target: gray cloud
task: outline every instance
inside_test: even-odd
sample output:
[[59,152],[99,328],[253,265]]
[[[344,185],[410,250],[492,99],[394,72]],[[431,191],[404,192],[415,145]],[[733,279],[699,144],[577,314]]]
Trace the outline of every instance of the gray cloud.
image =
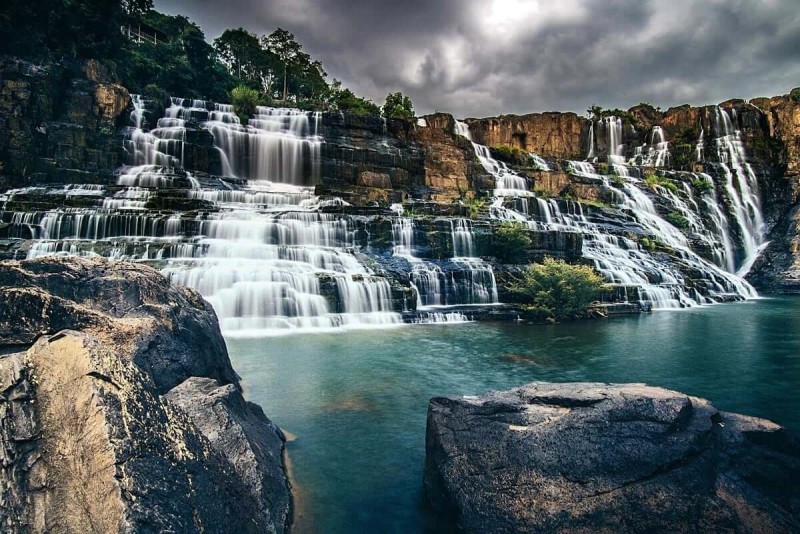
[[590,104],[627,108],[643,100],[665,108],[673,105],[714,103],[731,98],[779,95],[800,84],[800,11],[795,0],[481,0],[407,0],[403,2],[372,0],[231,0],[211,3],[188,0],[156,0],[157,10],[183,14],[201,25],[210,41],[227,28],[241,26],[260,35],[281,27],[292,31],[310,54],[321,60],[330,76],[338,78],[357,93],[381,103],[389,91],[401,90],[411,96],[419,114],[445,110],[462,117],[554,110],[583,112]]

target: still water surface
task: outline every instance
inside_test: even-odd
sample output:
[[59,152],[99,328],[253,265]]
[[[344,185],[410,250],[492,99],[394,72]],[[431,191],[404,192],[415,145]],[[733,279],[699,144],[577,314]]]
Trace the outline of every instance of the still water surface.
[[800,433],[800,299],[779,298],[619,319],[545,326],[475,323],[453,326],[410,326],[397,329],[250,339],[227,340],[234,367],[242,377],[248,399],[261,405],[270,418],[297,439],[288,446],[299,491],[299,530],[318,532],[409,532],[440,531],[443,527],[425,506],[421,487],[427,402],[432,396],[480,394],[493,389],[505,389],[536,380],[566,381],[643,382],[711,399],[718,408],[769,418]]

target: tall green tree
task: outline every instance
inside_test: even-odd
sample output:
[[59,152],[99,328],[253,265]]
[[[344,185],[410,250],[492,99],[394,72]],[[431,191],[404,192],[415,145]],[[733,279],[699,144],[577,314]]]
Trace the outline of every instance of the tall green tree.
[[286,101],[288,97],[288,83],[290,66],[295,63],[302,52],[302,46],[295,40],[295,36],[286,30],[279,28],[271,34],[262,38],[262,43],[266,49],[276,55],[283,67],[283,101]]
[[214,40],[214,49],[219,59],[231,75],[252,86],[259,86],[264,93],[270,93],[279,63],[278,58],[263,47],[257,36],[241,28],[226,30],[221,36]]
[[399,118],[409,120],[414,119],[415,113],[411,99],[400,92],[397,92],[388,94],[382,110],[384,116],[388,118]]

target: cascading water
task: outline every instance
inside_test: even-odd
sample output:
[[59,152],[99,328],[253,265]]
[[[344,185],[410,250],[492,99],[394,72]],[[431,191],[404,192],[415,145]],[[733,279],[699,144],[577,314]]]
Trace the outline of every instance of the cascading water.
[[[409,261],[411,281],[417,290],[417,310],[433,310],[444,307],[498,304],[498,295],[495,277],[491,266],[476,256],[473,231],[470,220],[462,219],[440,220],[449,225],[451,244],[453,255],[449,260],[439,260],[423,259],[415,256],[414,234],[415,228],[413,219],[400,216],[393,220],[392,232],[394,245],[393,255]],[[433,323],[452,322],[449,314],[427,313],[423,315]],[[457,312],[450,312],[458,315],[456,322],[462,321],[463,317]]]
[[[98,198],[98,206],[27,213],[20,220],[37,241],[30,249],[29,257],[58,253],[92,255],[157,262],[165,276],[175,284],[195,288],[213,304],[226,334],[275,333],[313,329],[401,324],[390,282],[364,265],[354,254],[356,227],[352,220],[318,211],[331,203],[319,203],[311,188],[317,176],[321,139],[319,135],[320,114],[260,107],[246,128],[242,127],[230,106],[173,98],[165,116],[151,132],[144,131],[146,102],[136,95],[131,129],[124,143],[130,165],[120,171],[118,182],[109,192],[83,187]],[[227,175],[249,179],[247,186],[234,186],[217,180],[213,188],[204,188],[181,168],[188,122],[213,132]],[[213,206],[205,211],[163,214],[144,208],[159,190]]]
[[256,113],[245,128],[240,125],[230,106],[217,105],[206,126],[213,134],[222,156],[223,174],[249,180],[260,180],[295,185],[312,185],[319,182],[319,163],[322,140],[319,134],[321,114],[305,112],[299,110],[258,107]]
[[597,140],[601,135],[605,138],[607,158],[609,163],[613,163],[620,164],[624,163],[624,145],[622,144],[623,132],[623,123],[621,119],[617,117],[612,116],[608,117],[604,117],[592,122],[589,132],[589,151],[587,155],[587,160],[594,162],[598,157],[600,151],[597,146],[598,142]]
[[[486,146],[472,142],[472,138],[468,125],[460,121],[455,121],[455,133],[462,136],[471,141],[476,155],[486,171],[496,178],[494,197],[508,197],[531,196],[527,179],[512,170],[503,162],[498,161],[491,157],[490,149]],[[531,154],[532,161],[542,170],[550,170],[542,158]]]
[[750,164],[746,162],[746,156],[740,131],[733,126],[736,116],[735,108],[727,111],[717,106],[714,117],[714,129],[717,135],[714,141],[720,168],[725,178],[725,189],[732,206],[733,214],[737,224],[745,256],[738,273],[742,275],[747,273],[764,245],[765,233],[765,226],[762,214],[758,179]]
[[[632,176],[625,165],[613,164],[617,179],[612,185],[607,176],[597,174],[592,164],[587,162],[569,162],[570,171],[574,174],[599,182],[612,193],[622,212],[638,225],[650,240],[655,241],[672,250],[671,260],[666,262],[629,237],[609,233],[603,220],[595,222],[588,217],[580,203],[536,198],[531,203],[531,219],[524,219],[532,229],[543,230],[572,231],[583,234],[583,256],[592,261],[610,284],[617,286],[627,299],[651,302],[654,309],[678,308],[728,299],[732,296],[751,298],[757,296],[752,287],[744,280],[696,254],[690,247],[687,237],[669,222],[660,216],[649,196],[641,189],[642,181]],[[659,195],[670,201],[677,212],[687,204],[662,187]],[[700,219],[693,215],[688,224],[706,231]],[[726,253],[720,253],[720,263],[727,263]],[[496,212],[495,216],[509,218],[508,213]],[[725,224],[721,221],[718,230],[724,235]],[[691,273],[691,285],[686,273]]]
[[668,165],[670,156],[669,149],[669,143],[665,139],[663,129],[659,126],[653,126],[650,136],[650,142],[635,148],[634,156],[630,163],[633,165],[640,165],[654,167],[663,167]]
[[[151,262],[175,283],[195,288],[214,305],[226,334],[275,333],[353,326],[395,325],[403,321],[400,291],[359,253],[364,228],[359,218],[332,213],[347,204],[337,199],[321,202],[311,187],[320,175],[320,115],[294,110],[259,108],[247,126],[242,126],[230,106],[173,98],[164,118],[147,132],[147,101],[135,96],[132,125],[125,140],[127,166],[120,170],[117,184],[52,186],[11,191],[0,197],[4,205],[28,194],[76,198],[75,206],[46,211],[2,212],[0,221],[10,224],[10,237],[35,240],[27,256],[54,254],[98,255]],[[606,118],[592,126],[592,133],[605,132],[614,179],[599,174],[590,162],[568,162],[570,172],[606,192],[613,206],[601,215],[577,202],[540,198],[530,191],[529,180],[493,158],[488,147],[473,143],[476,156],[497,182],[490,210],[492,218],[521,221],[533,229],[583,234],[583,254],[627,298],[651,303],[656,308],[674,308],[756,295],[752,288],[732,272],[746,270],[764,240],[757,179],[746,158],[733,113],[719,109],[713,127],[720,170],[716,184],[708,174],[675,174],[676,189],[644,183],[639,171],[622,164],[622,122]],[[459,218],[437,218],[437,234],[449,239],[451,254],[445,259],[425,258],[425,248],[415,246],[415,219],[404,217],[402,206],[392,206],[393,262],[406,263],[422,314],[408,320],[447,323],[467,320],[464,310],[441,310],[445,307],[497,304],[499,298],[492,265],[479,258],[481,223]],[[187,130],[203,127],[212,133],[220,155],[224,178],[195,178],[185,171]],[[668,160],[668,144],[657,126],[639,155],[652,167]],[[162,197],[188,202],[188,209],[158,211]],[[468,125],[456,121],[455,132],[471,140]],[[542,171],[550,169],[543,159],[531,155],[531,162]],[[667,212],[686,222],[682,232],[674,225]],[[593,139],[589,154],[597,150]]]

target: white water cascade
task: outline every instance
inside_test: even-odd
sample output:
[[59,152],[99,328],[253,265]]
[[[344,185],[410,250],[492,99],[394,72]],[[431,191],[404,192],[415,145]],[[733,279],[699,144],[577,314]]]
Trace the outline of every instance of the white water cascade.
[[[658,243],[671,249],[673,260],[667,262],[629,237],[610,233],[602,220],[596,222],[586,214],[584,206],[576,202],[537,198],[531,199],[530,216],[522,216],[517,210],[493,211],[495,217],[526,222],[533,229],[577,232],[583,235],[583,256],[593,262],[609,283],[617,287],[627,299],[652,303],[653,309],[674,309],[736,298],[752,298],[758,295],[747,282],[725,269],[730,252],[719,252],[717,256],[722,267],[704,259],[692,250],[685,235],[660,215],[648,194],[642,189],[644,183],[633,175],[625,165],[614,164],[614,170],[619,179],[613,184],[606,176],[597,174],[593,165],[587,162],[568,162],[572,173],[599,182],[612,193],[622,213],[640,226],[651,243]],[[676,211],[681,212],[679,206],[686,207],[685,202],[663,188],[659,192],[666,200],[671,198]],[[688,222],[707,232],[719,231],[723,243],[725,223],[721,220],[717,230],[707,231],[696,216]],[[694,285],[704,289],[703,294],[698,291],[687,291],[688,281],[685,272],[691,272]],[[707,241],[717,241],[714,236],[708,235]]]
[[404,258],[409,262],[411,270],[410,274],[412,282],[417,291],[417,309],[425,312],[425,317],[436,323],[453,321],[443,319],[436,310],[446,307],[452,307],[499,304],[496,281],[492,267],[476,255],[474,235],[470,220],[462,219],[441,219],[436,222],[441,225],[448,224],[452,250],[452,257],[446,260],[425,259],[418,257],[414,241],[415,223],[413,219],[400,216],[394,219],[392,224],[393,246],[393,255]]
[[632,165],[639,165],[653,167],[663,167],[668,165],[670,156],[669,149],[669,143],[665,138],[663,130],[661,126],[653,126],[650,136],[650,142],[635,148],[634,156],[629,163]]
[[746,155],[740,131],[733,126],[737,116],[734,108],[729,111],[716,107],[714,119],[714,129],[718,136],[714,140],[720,167],[725,178],[725,187],[738,226],[745,255],[739,274],[743,275],[747,273],[764,245],[765,235],[765,226],[762,214],[758,179],[750,164],[746,162]]
[[[491,155],[489,147],[474,142],[467,124],[456,120],[455,127],[455,133],[464,137],[472,142],[475,153],[485,170],[494,177],[496,182],[494,194],[495,197],[509,197],[532,196],[527,179],[510,169],[506,163],[495,160]],[[532,154],[532,161],[542,170],[550,170],[542,158]]]
[[[155,130],[144,131],[145,101],[134,96],[133,129],[124,143],[132,167],[123,167],[113,192],[106,191],[97,207],[69,208],[24,214],[33,238],[39,240],[30,248],[29,257],[58,253],[107,256],[111,258],[155,262],[173,283],[197,289],[215,307],[223,331],[228,335],[273,334],[344,327],[372,327],[402,324],[390,281],[364,265],[355,254],[357,225],[353,220],[319,211],[333,202],[320,203],[310,187],[317,178],[320,146],[320,114],[281,109],[259,108],[246,128],[241,126],[229,106],[175,98]],[[236,186],[215,179],[212,187],[201,185],[182,169],[186,131],[191,120],[193,127],[207,128],[214,135],[226,175],[248,179],[247,185]],[[210,210],[164,214],[144,208],[160,192],[213,206]]]
[[604,135],[608,162],[613,163],[620,164],[624,163],[624,144],[622,144],[623,132],[623,120],[614,116],[601,118],[591,123],[589,133],[589,151],[587,155],[587,161],[594,162],[598,157],[600,151],[597,146],[597,139],[602,134]]

